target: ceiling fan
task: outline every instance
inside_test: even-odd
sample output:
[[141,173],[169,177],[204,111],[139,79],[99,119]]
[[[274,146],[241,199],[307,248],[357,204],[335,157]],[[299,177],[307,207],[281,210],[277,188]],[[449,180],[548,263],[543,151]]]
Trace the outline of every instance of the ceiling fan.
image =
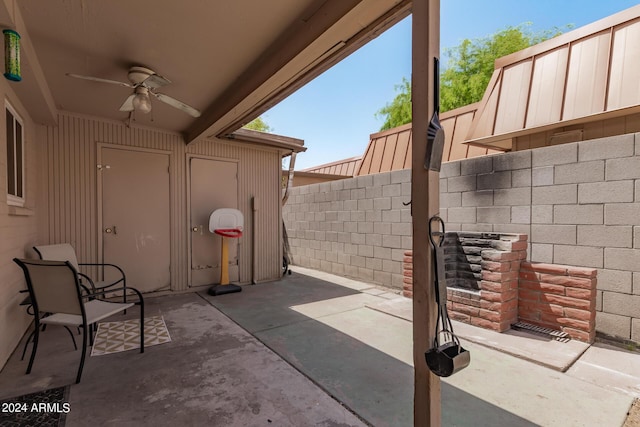
[[141,66],[134,66],[129,69],[128,75],[129,83],[113,80],[70,73],[65,74],[70,77],[93,81],[118,85],[134,89],[134,93],[129,96],[120,107],[120,111],[128,112],[137,111],[145,114],[150,112],[152,108],[150,98],[152,96],[165,103],[173,107],[181,110],[193,117],[198,117],[201,115],[200,111],[176,99],[162,93],[156,92],[156,89],[171,83],[171,81],[159,75],[152,70]]

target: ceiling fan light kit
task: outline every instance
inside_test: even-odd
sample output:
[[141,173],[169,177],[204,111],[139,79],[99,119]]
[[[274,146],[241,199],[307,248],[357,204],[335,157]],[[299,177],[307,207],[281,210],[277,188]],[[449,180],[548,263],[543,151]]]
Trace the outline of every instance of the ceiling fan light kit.
[[129,69],[128,75],[129,83],[113,80],[90,76],[68,73],[67,76],[80,79],[123,86],[134,90],[134,93],[129,96],[120,107],[120,111],[126,112],[137,111],[146,114],[152,110],[151,99],[151,95],[160,101],[184,112],[196,118],[201,115],[200,111],[176,99],[162,93],[156,92],[157,88],[170,84],[171,81],[147,68],[138,66],[134,66]]
[[151,103],[147,89],[143,87],[136,87],[136,93],[132,101],[133,108],[137,111],[142,112],[140,113],[146,114],[150,112],[152,108]]

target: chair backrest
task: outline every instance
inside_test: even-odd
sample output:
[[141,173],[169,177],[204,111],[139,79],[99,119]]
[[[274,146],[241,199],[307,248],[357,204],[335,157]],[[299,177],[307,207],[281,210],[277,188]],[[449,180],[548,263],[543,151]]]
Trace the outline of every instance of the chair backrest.
[[39,312],[72,314],[83,315],[83,305],[77,273],[69,261],[54,261],[19,259],[13,259],[23,270],[32,301]]
[[74,248],[69,243],[62,243],[64,244],[59,244],[35,246],[33,247],[42,260],[61,261],[69,261],[76,270],[79,270],[79,266]]

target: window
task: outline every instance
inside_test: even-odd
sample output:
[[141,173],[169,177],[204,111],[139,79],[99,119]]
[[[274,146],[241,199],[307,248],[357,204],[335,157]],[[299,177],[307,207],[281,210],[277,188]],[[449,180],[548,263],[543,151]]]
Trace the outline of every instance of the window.
[[11,205],[20,206],[24,206],[24,157],[23,128],[21,120],[13,108],[7,102],[6,107],[6,131],[7,153],[7,203]]

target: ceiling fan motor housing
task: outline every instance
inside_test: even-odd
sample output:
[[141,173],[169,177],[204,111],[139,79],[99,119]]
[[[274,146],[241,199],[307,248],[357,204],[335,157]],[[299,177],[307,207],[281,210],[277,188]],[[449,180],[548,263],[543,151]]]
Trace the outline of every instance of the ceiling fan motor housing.
[[135,85],[138,85],[145,81],[147,78],[155,73],[151,70],[147,68],[138,66],[134,66],[129,70],[128,77],[131,83]]

